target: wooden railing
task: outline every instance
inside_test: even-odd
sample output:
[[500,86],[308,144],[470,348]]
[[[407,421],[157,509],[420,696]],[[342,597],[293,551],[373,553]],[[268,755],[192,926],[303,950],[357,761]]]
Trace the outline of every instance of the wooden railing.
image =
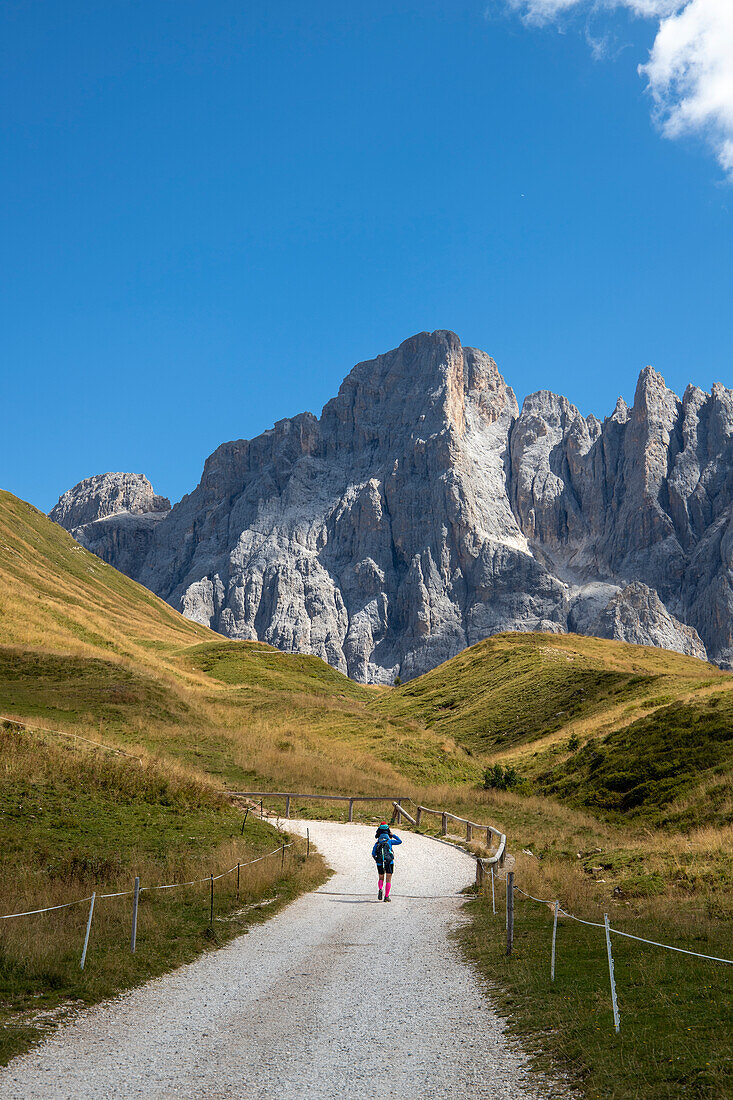
[[305,794],[293,792],[249,791],[247,792],[228,792],[231,796],[255,799],[276,798],[285,800],[285,818],[289,819],[292,799],[308,799],[318,801],[339,801],[348,802],[348,821],[353,823],[353,808],[355,802],[390,802],[393,806],[392,823],[400,823],[403,817],[419,828],[423,815],[433,815],[441,818],[441,836],[448,835],[448,819],[453,820],[465,826],[466,841],[473,841],[474,830],[480,833],[485,831],[487,848],[493,846],[492,836],[498,839],[497,850],[490,857],[477,857],[477,881],[483,881],[483,874],[486,867],[503,866],[506,852],[506,836],[493,826],[476,823],[447,811],[431,809],[417,804],[415,818],[403,807],[402,802],[414,802],[409,796],[349,796],[345,795]]
[[[453,820],[465,826],[466,836],[466,841],[473,841],[474,830],[481,833],[485,830],[487,847],[493,847],[492,836],[497,838],[498,842],[497,850],[492,856],[485,859],[476,859],[484,865],[498,864],[503,867],[506,850],[506,836],[493,826],[476,823],[447,811],[436,810],[420,805],[416,809],[416,814],[414,818],[406,812],[399,802],[395,801],[394,819],[399,823],[402,817],[406,817],[418,828],[424,814],[437,816],[441,818],[441,835],[445,837],[448,833],[448,819]],[[477,878],[480,876],[477,868]]]
[[228,792],[234,797],[245,797],[259,799],[272,798],[285,799],[285,818],[289,820],[290,814],[291,799],[309,799],[319,801],[323,800],[336,801],[344,801],[349,803],[348,821],[353,822],[353,807],[355,802],[381,802],[390,803],[401,807],[402,801],[410,801],[406,796],[397,797],[392,795],[376,796],[352,796],[313,794],[304,794],[292,792],[250,791],[251,792]]

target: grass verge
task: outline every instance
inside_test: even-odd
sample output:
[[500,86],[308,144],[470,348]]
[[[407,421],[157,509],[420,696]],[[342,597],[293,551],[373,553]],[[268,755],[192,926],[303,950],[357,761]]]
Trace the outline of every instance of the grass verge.
[[[506,956],[504,883],[497,889],[497,916],[492,915],[490,896],[467,903],[472,920],[458,934],[465,949],[489,982],[494,1002],[506,1019],[509,1032],[521,1039],[538,1069],[551,1070],[559,1067],[589,1100],[669,1100],[683,1096],[697,1100],[730,1097],[733,1093],[733,1019],[730,1012],[730,967],[678,955],[612,936],[621,1023],[620,1034],[614,1032],[604,931],[562,918],[558,926],[556,980],[549,980],[553,910],[516,896],[514,949],[511,959]],[[684,944],[698,950],[724,947],[723,937],[693,936]],[[673,927],[657,924],[653,930],[662,941],[678,943],[681,929],[677,921]],[[614,915],[611,922],[627,931],[630,922]]]
[[[143,887],[184,881],[218,874],[273,850],[284,839],[271,825],[250,814],[242,831],[243,817],[215,788],[161,762],[123,758],[90,747],[47,743],[39,735],[5,725],[0,726],[0,757],[3,761],[6,810],[2,820],[3,875],[0,887],[0,914],[21,912],[65,903],[96,894],[129,891],[137,874]],[[239,897],[235,872],[215,882],[214,921],[210,922],[210,883],[141,893],[136,954],[130,952],[132,896],[97,900],[85,969],[79,968],[89,903],[0,922],[0,1064],[24,1050],[72,1010],[112,996],[223,944],[328,877],[326,867],[315,852],[306,860],[304,843],[298,838],[291,848],[241,869]]]

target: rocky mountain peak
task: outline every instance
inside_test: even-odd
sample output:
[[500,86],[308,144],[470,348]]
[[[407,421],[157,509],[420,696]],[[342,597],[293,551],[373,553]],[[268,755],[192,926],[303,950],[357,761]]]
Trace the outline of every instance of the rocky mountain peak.
[[122,512],[137,515],[168,512],[171,507],[169,499],[155,494],[150,481],[142,474],[115,472],[109,472],[84,479],[62,495],[50,514],[51,519],[70,530]]
[[664,378],[651,366],[646,366],[641,372],[638,379],[631,416],[639,422],[650,422],[654,425],[658,424],[671,425],[679,414],[681,402],[674,392],[667,388]]
[[477,415],[489,421],[496,420],[506,408],[516,412],[516,400],[500,375],[494,361],[487,354],[472,348],[463,348],[457,335],[446,330],[418,334],[403,342],[398,348],[357,365],[344,380],[337,396],[325,405],[320,423],[323,435],[334,439],[340,446],[347,439],[359,449],[386,445],[391,447],[412,434],[424,439],[451,429],[460,436],[465,435],[469,403]]
[[[101,475],[66,493],[52,515],[85,544],[189,616],[232,638],[258,638],[287,651],[315,653],[360,681],[381,682],[417,675],[495,631],[578,631],[671,648],[733,667],[733,392],[716,385],[711,395],[689,387],[682,403],[651,366],[642,370],[631,410],[620,397],[610,418],[585,417],[567,398],[544,389],[526,397],[521,410],[492,358],[446,330],[418,333],[387,353],[356,365],[318,418],[308,412],[282,420],[254,439],[226,442],[207,459],[200,485],[169,512],[148,510],[166,505],[138,475]],[[135,478],[135,488],[104,482],[109,478]]]

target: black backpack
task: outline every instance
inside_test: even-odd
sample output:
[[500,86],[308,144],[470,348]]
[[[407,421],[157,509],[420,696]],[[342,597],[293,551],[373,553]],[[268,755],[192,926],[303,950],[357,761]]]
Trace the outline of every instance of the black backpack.
[[385,834],[377,841],[377,862],[382,863],[391,862],[391,849],[389,839]]

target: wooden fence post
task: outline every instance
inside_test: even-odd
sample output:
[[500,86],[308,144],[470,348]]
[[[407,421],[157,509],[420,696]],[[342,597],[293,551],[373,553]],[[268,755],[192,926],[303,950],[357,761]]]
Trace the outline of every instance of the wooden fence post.
[[492,862],[491,869],[491,877],[492,899],[492,910],[494,915],[496,914],[495,893],[495,874],[494,865]]
[[285,844],[284,841],[282,845],[281,860],[281,873],[284,868],[285,848]]
[[422,811],[422,807],[418,805],[416,812],[416,826],[418,827],[420,826]]
[[236,897],[239,902],[240,898],[240,862],[238,862],[237,867],[237,880]]
[[447,813],[443,812],[441,816],[441,835],[445,836],[447,833]]
[[285,815],[286,819],[290,819],[290,795],[286,795],[286,810]]
[[349,812],[348,821],[353,823],[353,812],[354,800],[350,798],[349,803]]
[[486,832],[486,843],[488,848],[492,847],[491,832],[491,827],[487,827]]
[[514,872],[508,872],[506,879],[506,924],[507,938],[506,955],[511,956],[513,947],[514,925]]
[[87,924],[82,954],[80,962],[80,969],[84,970],[91,927],[96,895],[96,892],[93,892],[91,899],[90,907]]
[[136,938],[139,896],[140,888],[140,881],[139,877],[135,877],[134,886],[131,943],[131,952],[135,954],[136,948]]
[[214,913],[214,882],[213,871],[210,876],[210,925],[213,929]]
[[472,838],[472,823],[467,821],[466,824],[466,840],[471,842]]

